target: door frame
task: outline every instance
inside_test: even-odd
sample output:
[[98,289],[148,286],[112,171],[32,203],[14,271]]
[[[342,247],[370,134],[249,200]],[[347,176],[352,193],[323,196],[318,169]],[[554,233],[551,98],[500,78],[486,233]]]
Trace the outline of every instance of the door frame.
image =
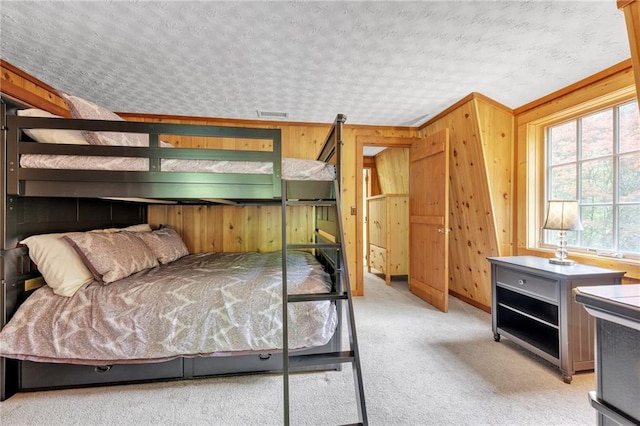
[[[364,146],[376,146],[392,148],[410,148],[412,144],[421,142],[424,138],[412,137],[398,137],[363,135],[360,135],[356,137],[356,195],[357,205],[361,206],[363,195],[362,188],[363,182],[362,171],[364,162],[363,159],[363,152]],[[354,290],[354,295],[359,296],[363,296],[365,291],[363,269],[364,271],[364,228],[363,224],[364,218],[363,208],[359,207],[356,210],[356,269],[355,273],[356,283]]]

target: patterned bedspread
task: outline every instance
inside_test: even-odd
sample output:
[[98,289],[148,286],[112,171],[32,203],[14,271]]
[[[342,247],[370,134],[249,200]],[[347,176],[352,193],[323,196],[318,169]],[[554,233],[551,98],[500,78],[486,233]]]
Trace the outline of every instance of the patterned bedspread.
[[[268,253],[211,253],[190,255],[167,265],[146,270],[108,285],[92,282],[69,298],[55,295],[48,286],[40,288],[24,302],[11,320],[0,333],[0,356],[43,362],[58,362],[93,365],[160,361],[180,356],[217,355],[240,351],[271,351],[282,347],[281,266],[281,252]],[[336,306],[329,302],[302,302],[289,305],[289,344],[291,349],[323,345],[331,339],[337,324]],[[322,293],[330,290],[329,277],[310,254],[290,251],[288,261],[289,293]]]

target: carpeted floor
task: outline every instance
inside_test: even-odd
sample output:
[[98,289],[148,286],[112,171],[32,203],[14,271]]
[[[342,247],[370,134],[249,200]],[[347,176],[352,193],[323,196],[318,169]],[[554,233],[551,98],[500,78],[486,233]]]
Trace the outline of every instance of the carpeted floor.
[[[493,340],[490,315],[454,298],[450,298],[450,311],[446,314],[439,312],[408,292],[406,282],[394,281],[389,287],[378,277],[366,273],[366,295],[354,300],[369,422],[373,425],[595,425],[595,412],[589,405],[587,392],[595,387],[594,373],[576,374],[571,385],[564,384],[557,368],[505,339],[498,343]],[[18,394],[0,404],[0,425],[205,425],[282,425],[282,377],[275,375],[253,375],[212,379]],[[343,371],[293,375],[291,381],[291,425],[325,425],[351,423],[357,420],[351,369],[347,367]]]

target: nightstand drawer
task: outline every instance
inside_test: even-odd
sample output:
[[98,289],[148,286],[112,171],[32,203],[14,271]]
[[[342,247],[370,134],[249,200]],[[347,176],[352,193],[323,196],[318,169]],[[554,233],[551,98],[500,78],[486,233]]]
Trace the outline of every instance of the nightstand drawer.
[[496,284],[500,286],[507,287],[515,291],[527,294],[557,303],[559,299],[558,289],[558,285],[557,281],[539,277],[519,271],[497,266],[497,271]]

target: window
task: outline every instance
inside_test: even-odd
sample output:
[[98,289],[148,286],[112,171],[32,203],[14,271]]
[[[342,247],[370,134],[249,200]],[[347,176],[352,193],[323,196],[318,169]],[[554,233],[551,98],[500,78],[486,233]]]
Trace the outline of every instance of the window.
[[[637,100],[616,105],[549,126],[545,128],[546,159],[545,200],[562,199],[574,199],[579,201],[583,231],[568,233],[568,245],[578,250],[611,252],[629,257],[640,258],[640,116]],[[556,244],[558,231],[544,231],[543,244]]]

